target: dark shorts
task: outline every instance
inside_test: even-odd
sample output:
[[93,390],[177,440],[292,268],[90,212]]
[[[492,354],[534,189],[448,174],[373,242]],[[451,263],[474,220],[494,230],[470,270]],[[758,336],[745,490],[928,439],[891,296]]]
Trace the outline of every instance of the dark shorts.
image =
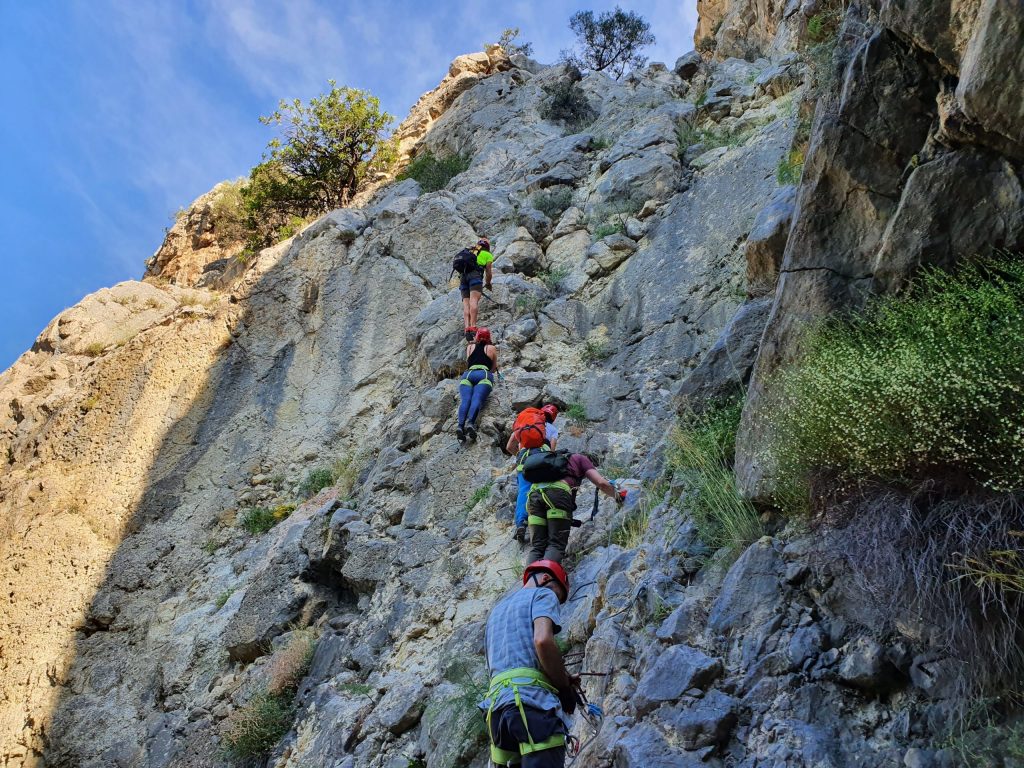
[[[511,751],[518,751],[518,743],[526,743],[529,739],[518,709],[513,703],[494,710],[491,721],[491,738],[498,747]],[[544,741],[556,733],[564,733],[565,729],[559,717],[552,711],[542,711],[529,706],[524,706],[529,732],[535,742]],[[540,751],[524,756],[522,763],[523,768],[563,768],[565,760],[565,747],[557,747]]]
[[481,270],[467,273],[461,278],[459,286],[462,298],[469,298],[471,290],[482,293],[483,289],[483,282],[484,272]]

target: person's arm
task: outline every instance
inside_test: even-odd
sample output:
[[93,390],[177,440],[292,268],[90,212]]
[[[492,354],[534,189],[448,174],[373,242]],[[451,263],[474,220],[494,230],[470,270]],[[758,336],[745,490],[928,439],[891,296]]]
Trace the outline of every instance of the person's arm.
[[554,631],[554,624],[551,618],[544,616],[534,619],[534,648],[542,670],[553,685],[561,691],[574,691],[580,682],[580,678],[569,674],[565,667],[562,655],[555,640]]
[[557,437],[553,437],[548,439],[549,446],[552,451],[557,450],[557,445],[558,439]]
[[492,266],[493,262],[489,262],[485,268],[485,286],[489,291],[492,287],[493,273]]
[[518,452],[520,447],[518,439],[514,431],[510,436],[507,442],[505,449],[507,453],[514,455]]
[[586,472],[585,477],[591,481],[594,485],[607,495],[613,498],[618,502],[621,502],[621,497],[613,485],[609,482],[595,469],[591,469]]
[[497,373],[499,372],[498,359],[498,352],[496,346],[491,345],[486,351],[487,356],[492,360],[492,368],[493,372]]

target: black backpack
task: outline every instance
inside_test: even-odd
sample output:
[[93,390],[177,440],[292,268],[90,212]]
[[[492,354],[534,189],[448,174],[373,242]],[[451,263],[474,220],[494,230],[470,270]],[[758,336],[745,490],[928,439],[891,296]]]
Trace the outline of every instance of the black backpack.
[[525,480],[531,483],[542,483],[553,482],[563,479],[569,472],[569,464],[571,452],[563,450],[556,451],[539,451],[529,454],[522,463],[523,469],[522,473]]
[[465,248],[455,255],[452,264],[452,271],[464,276],[478,268],[477,259],[477,254],[469,248]]

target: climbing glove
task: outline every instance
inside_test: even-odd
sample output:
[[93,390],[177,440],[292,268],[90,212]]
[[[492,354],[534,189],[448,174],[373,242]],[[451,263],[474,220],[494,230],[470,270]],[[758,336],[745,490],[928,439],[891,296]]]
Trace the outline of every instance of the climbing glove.
[[575,689],[570,688],[560,689],[558,695],[561,707],[565,713],[571,715],[575,713],[578,699]]

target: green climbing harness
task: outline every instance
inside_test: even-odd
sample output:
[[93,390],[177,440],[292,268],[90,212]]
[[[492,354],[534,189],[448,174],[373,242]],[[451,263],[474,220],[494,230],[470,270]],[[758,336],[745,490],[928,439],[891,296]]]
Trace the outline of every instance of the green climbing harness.
[[[494,676],[491,680],[487,696],[490,702],[486,716],[486,722],[490,741],[490,756],[492,761],[498,765],[509,766],[520,763],[522,756],[543,750],[560,747],[566,744],[565,734],[555,734],[541,742],[535,742],[530,734],[526,715],[519,692],[520,687],[533,686],[540,687],[556,695],[559,695],[558,689],[554,687],[543,673],[533,668],[514,668]],[[527,734],[528,742],[520,744],[518,753],[502,749],[494,744],[491,723],[494,704],[499,694],[506,688],[510,688]]]
[[528,501],[535,491],[539,492],[540,496],[547,508],[546,517],[528,514],[528,525],[547,526],[547,519],[571,519],[571,512],[559,508],[551,501],[546,492],[549,488],[561,490],[571,495],[573,490],[564,480],[545,483],[535,483],[531,486],[528,496]]
[[[472,366],[467,369],[466,374],[475,370],[482,370],[490,374],[490,367],[482,364]],[[490,387],[494,387],[490,379],[490,375],[485,377],[479,384],[485,384]],[[463,378],[459,383],[463,385],[473,386],[473,383],[466,378]]]

